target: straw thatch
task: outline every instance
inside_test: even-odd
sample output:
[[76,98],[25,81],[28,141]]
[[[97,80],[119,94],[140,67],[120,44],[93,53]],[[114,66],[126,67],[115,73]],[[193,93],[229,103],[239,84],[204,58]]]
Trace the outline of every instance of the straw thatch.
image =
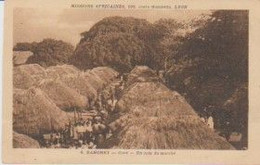
[[58,130],[65,127],[64,126],[69,120],[69,118],[64,111],[60,110],[46,94],[39,89],[35,88],[31,88],[27,90],[17,89],[14,90],[13,99],[13,130],[19,133],[25,134],[31,136],[38,136],[45,133],[48,133],[54,130]]
[[146,107],[149,110],[145,111],[144,110],[145,115],[153,116],[156,114],[160,116],[161,114],[164,115],[172,115],[181,114],[190,115],[194,115],[196,114],[193,110],[191,111],[189,110],[193,108],[188,104],[182,96],[176,92],[169,90],[166,86],[161,83],[157,82],[139,82],[132,85],[126,90],[121,98],[117,104],[117,109],[118,109],[122,112],[124,112],[134,110],[135,107],[142,106]]
[[46,72],[48,76],[48,78],[58,78],[68,75],[75,74],[79,74],[80,71],[75,67],[71,65],[56,65],[58,66],[53,66],[46,68]]
[[160,81],[160,80],[155,71],[154,71],[148,67],[146,66],[137,66],[139,67],[135,67],[128,76],[127,79],[127,85],[130,85],[136,82],[148,82],[153,81],[157,82]]
[[[131,114],[128,120],[120,120],[121,122],[119,126],[120,131],[112,138],[116,138],[115,144],[114,148],[133,149],[233,149],[233,147],[223,138],[219,136],[212,130],[211,130],[196,117],[192,116],[183,116],[171,117],[167,116],[155,117],[141,117],[136,114]],[[110,141],[106,142],[110,144]]]
[[119,73],[114,70],[114,69],[107,67],[95,67],[97,68],[93,68],[90,72],[91,72],[97,75],[98,76],[107,83],[111,82]]
[[13,62],[14,66],[16,66],[21,65],[26,63],[29,57],[33,55],[34,54],[30,51],[13,51]]
[[[190,105],[185,100],[185,99],[176,92],[170,90],[160,82],[148,79],[148,82],[144,81],[140,82],[138,81],[132,84],[128,87],[119,101],[116,107],[121,117],[112,123],[109,124],[117,128],[116,132],[110,142],[106,142],[108,146],[116,148],[133,149],[234,149],[227,141],[215,134],[213,130],[209,129],[206,124],[203,123]],[[115,146],[110,146],[112,142]],[[131,72],[129,76],[131,76]]]
[[[118,74],[116,71],[108,67],[99,67],[83,72],[79,70],[75,67],[71,65],[61,65],[53,66],[46,68],[46,69],[37,64],[26,64],[28,65],[23,65],[15,67],[14,68],[13,74],[14,80],[14,86],[15,88],[26,89],[35,85],[39,84],[42,80],[47,79],[59,79],[64,82],[68,84],[68,81],[73,81],[69,83],[69,87],[71,87],[77,89],[85,84],[88,86],[90,95],[94,96],[93,95],[93,91],[95,93],[92,88],[93,88],[97,91],[104,87],[107,83],[111,82]],[[76,78],[80,79],[78,81],[75,80]],[[84,95],[87,93],[82,91],[81,92],[85,93]],[[76,84],[80,81],[80,84]],[[72,83],[77,83],[75,84]]]
[[37,64],[31,64],[27,65],[22,65],[15,67],[14,66],[13,73],[13,84],[15,88],[26,89],[27,89],[39,83],[42,79],[46,78],[47,75],[44,69],[44,68]]
[[93,88],[97,90],[101,89],[105,86],[106,82],[101,78],[97,75],[92,72],[90,71],[92,70],[86,70],[88,71],[84,72],[84,76],[88,83],[89,82]]
[[66,76],[64,76],[59,80],[61,81],[69,87],[75,90],[82,95],[86,96],[89,99],[93,99],[97,98],[97,91],[92,85],[86,78],[84,73],[80,73],[78,74],[70,74]]
[[13,148],[40,148],[40,147],[39,143],[35,140],[33,139],[28,136],[14,132],[13,133]]
[[69,87],[59,80],[55,80],[47,79],[45,81],[44,79],[38,87],[45,92],[48,97],[60,108],[64,110],[68,110],[71,108],[80,108],[87,107],[88,105],[88,99],[84,96],[80,94],[76,91],[73,89]]
[[26,89],[30,88],[31,87],[35,84],[35,82],[29,73],[23,72],[19,69],[21,68],[15,67],[13,70],[13,85],[15,88]]
[[38,87],[42,89],[54,102],[59,107],[64,110],[70,110],[73,108],[88,108],[90,102],[92,102],[96,100],[98,93],[103,88],[114,79],[115,79],[118,74],[115,70],[107,67],[99,67],[83,72],[79,70],[75,67],[70,65],[59,65],[46,68],[46,69],[37,64],[28,64],[30,65],[25,65],[14,67],[13,78],[14,76],[14,87],[21,89],[28,89],[31,87]]

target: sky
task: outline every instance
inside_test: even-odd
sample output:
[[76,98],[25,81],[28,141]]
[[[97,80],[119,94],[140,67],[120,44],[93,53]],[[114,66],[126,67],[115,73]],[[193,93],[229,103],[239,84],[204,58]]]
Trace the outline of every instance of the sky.
[[31,42],[35,41],[37,42],[41,41],[45,38],[51,38],[68,42],[75,46],[79,42],[80,38],[80,33],[87,31],[96,23],[101,20],[105,17],[111,16],[115,16],[143,18],[149,20],[147,21],[153,22],[162,18],[170,18],[174,19],[178,21],[188,21],[201,15],[202,14],[208,14],[209,11],[184,10],[180,11],[170,10],[108,10],[101,10],[95,9],[91,10],[81,9],[71,9],[57,10],[21,8],[16,8],[14,11],[14,45],[18,42]]

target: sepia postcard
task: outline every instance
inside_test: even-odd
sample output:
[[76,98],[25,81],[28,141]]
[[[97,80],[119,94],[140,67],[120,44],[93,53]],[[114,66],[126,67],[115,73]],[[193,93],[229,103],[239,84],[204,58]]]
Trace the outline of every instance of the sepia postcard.
[[242,165],[256,165],[260,163],[260,115],[259,110],[260,76],[259,71],[260,67],[260,32],[260,2],[243,0],[233,1],[198,0],[194,1],[147,0],[143,1],[133,0],[129,1],[123,0],[65,0],[11,0],[5,2],[4,39],[4,62],[3,139],[3,163],[42,163],[46,164],[73,163],[147,163]]

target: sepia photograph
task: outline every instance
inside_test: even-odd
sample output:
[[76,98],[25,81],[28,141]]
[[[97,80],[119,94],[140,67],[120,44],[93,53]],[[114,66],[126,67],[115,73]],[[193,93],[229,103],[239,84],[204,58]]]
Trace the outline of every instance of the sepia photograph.
[[13,148],[88,149],[130,149],[225,150],[248,150],[248,58],[249,14],[248,10],[170,10],[166,11],[154,10],[121,11],[117,10],[95,10],[77,9],[51,10],[31,8],[13,8],[13,83],[12,140]]
[[14,0],[5,2],[3,60],[3,108],[2,127],[3,131],[2,150],[4,163],[27,164],[88,164],[159,164],[166,163],[204,165],[208,164],[229,165],[259,165],[260,131],[259,95],[260,91],[259,61],[260,25],[259,2],[255,0],[250,1],[242,0],[231,1],[221,0],[196,1],[146,0],[117,1],[110,2],[103,0],[44,0]]

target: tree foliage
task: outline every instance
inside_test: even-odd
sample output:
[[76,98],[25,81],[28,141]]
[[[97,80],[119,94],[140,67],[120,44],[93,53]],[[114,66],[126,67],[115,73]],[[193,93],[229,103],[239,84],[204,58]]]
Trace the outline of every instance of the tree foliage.
[[33,55],[32,56],[28,58],[27,63],[37,63],[42,66],[44,67],[51,66],[55,65],[68,63],[70,56],[72,56],[74,49],[72,45],[68,43],[64,42],[60,40],[48,39],[44,39],[44,40],[34,45],[31,50],[33,53]]
[[74,55],[71,59],[72,63],[81,69],[85,69],[100,65],[110,66],[116,69],[121,72],[129,71],[136,65],[146,65],[152,68],[157,70],[163,67],[164,65],[163,61],[165,56],[164,52],[164,48],[160,42],[166,36],[170,33],[170,28],[165,25],[174,25],[167,21],[158,21],[157,23],[153,24],[143,19],[138,19],[130,17],[125,18],[121,17],[109,17],[105,18],[96,24],[88,31],[81,34],[82,38],[76,49]]
[[[206,24],[185,37],[181,41],[176,51],[169,55],[172,57],[171,66],[167,71],[167,75],[169,86],[183,93],[197,111],[202,115],[206,106],[214,106],[215,111],[212,115],[216,115],[221,122],[220,124],[225,124],[227,119],[222,120],[223,106],[226,100],[228,100],[241,85],[248,86],[248,11],[224,11],[220,10],[212,13],[211,17],[207,20]],[[239,99],[236,104],[244,106],[242,107],[231,108],[235,111],[240,111],[236,113],[231,113],[232,123],[247,123],[247,113],[248,109],[245,105],[247,105],[248,101],[247,99]],[[248,98],[247,88],[243,91],[244,96],[242,98]],[[240,126],[244,129],[248,129],[246,126]]]
[[36,42],[31,43],[27,42],[21,42],[23,43],[18,43],[14,46],[13,51],[32,51],[37,44]]
[[110,33],[106,35],[100,35],[96,37],[90,42],[84,42],[78,45],[76,50],[75,55],[72,59],[72,63],[75,63],[79,68],[84,69],[91,68],[99,66],[104,66],[108,65],[114,67],[122,72],[128,72],[133,68],[133,64],[139,65],[144,64],[146,59],[146,55],[149,54],[149,49],[140,39],[133,35],[128,33]]

